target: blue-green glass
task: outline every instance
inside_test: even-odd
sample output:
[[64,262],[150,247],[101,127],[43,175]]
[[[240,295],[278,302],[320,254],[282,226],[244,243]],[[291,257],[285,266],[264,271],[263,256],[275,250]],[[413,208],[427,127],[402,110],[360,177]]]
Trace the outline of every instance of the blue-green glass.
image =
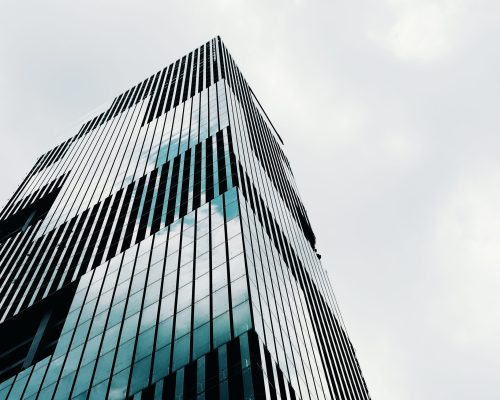
[[145,305],[145,307],[143,310],[141,318],[140,328],[140,332],[143,332],[148,329],[156,325],[156,320],[158,309],[158,303],[155,303],[148,306]]
[[25,370],[24,370],[18,374],[10,392],[9,397],[13,399],[20,398],[23,391],[27,383],[32,367]]
[[238,336],[252,328],[249,301],[244,301],[246,302],[240,304],[233,308],[233,325],[234,335]]
[[124,343],[126,341],[134,337],[135,337],[137,330],[137,325],[139,321],[139,313],[137,313],[132,316],[128,318],[124,321],[122,332],[121,331],[120,343]]
[[[213,314],[214,318],[215,318],[229,310],[228,288],[229,287],[225,286],[220,289],[214,292],[212,297],[213,307]],[[215,324],[214,326],[214,336],[215,334]]]
[[95,384],[100,382],[106,379],[108,379],[111,374],[111,370],[114,356],[114,350],[107,353],[100,357],[99,357],[94,377],[93,383]]
[[166,376],[169,372],[170,354],[171,347],[168,345],[161,348],[157,351],[155,353],[153,372],[153,381],[156,381],[161,378]]
[[112,377],[110,386],[108,400],[116,400],[125,398],[127,391],[128,381],[130,372],[130,368],[126,368],[126,369],[120,372]]
[[156,344],[156,348],[158,349],[170,343],[172,339],[172,333],[173,317],[168,318],[168,319],[160,321],[158,325],[157,339]]
[[209,321],[210,315],[210,297],[206,297],[196,303],[195,303],[193,323],[195,329]]
[[74,371],[70,373],[70,374],[63,377],[59,380],[56,392],[54,398],[55,399],[65,399],[69,398],[70,393],[76,373],[75,371]]
[[79,368],[77,378],[76,378],[73,390],[73,395],[77,395],[85,391],[89,388],[91,379],[95,364],[95,361],[90,363],[86,364]]
[[151,355],[135,363],[133,367],[131,379],[129,392],[132,394],[137,392],[142,389],[148,386],[149,382],[149,378],[151,365]]
[[176,320],[175,339],[179,338],[187,333],[191,330],[191,306],[176,314]]
[[209,352],[210,350],[210,323],[208,323],[194,330],[193,335],[193,360]]
[[135,359],[137,360],[149,355],[153,352],[154,337],[155,333],[155,328],[153,327],[142,333],[138,336],[137,341]]
[[205,361],[205,357],[202,357],[197,360],[197,392],[198,394],[205,391],[206,382],[205,377],[205,369],[206,365]]
[[[24,394],[26,397],[32,394],[37,392],[39,389],[46,371],[50,359],[51,358],[47,357],[35,365],[34,370],[30,378]],[[0,394],[0,400],[2,397]],[[4,385],[2,384],[0,388]],[[1,393],[1,388],[0,391]]]
[[89,399],[102,399],[106,398],[107,387],[108,387],[109,382],[110,381],[106,380],[102,382],[101,382],[92,388],[90,392]]
[[99,347],[101,343],[102,337],[102,335],[98,335],[87,341],[86,347],[80,364],[84,365],[91,361],[96,359],[99,351]]
[[135,338],[126,342],[118,347],[114,368],[115,373],[127,367],[131,364],[133,358],[135,342]]
[[231,282],[231,291],[232,303],[233,307],[234,307],[247,300],[248,300],[247,279],[246,275],[244,275]]
[[229,313],[227,312],[213,319],[213,347],[217,347],[227,342],[231,339]]
[[190,358],[190,353],[189,349],[190,343],[190,334],[187,334],[174,342],[174,349],[172,365],[172,370],[174,371],[180,368],[188,363]]

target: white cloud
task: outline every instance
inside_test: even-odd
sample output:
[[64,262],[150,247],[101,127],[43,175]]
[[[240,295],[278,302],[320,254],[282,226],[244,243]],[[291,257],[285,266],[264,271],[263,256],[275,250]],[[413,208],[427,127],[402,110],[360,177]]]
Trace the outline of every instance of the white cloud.
[[461,179],[453,191],[438,212],[435,242],[435,250],[441,271],[441,276],[445,277],[443,292],[449,305],[454,307],[454,318],[450,327],[452,337],[458,345],[487,347],[491,350],[495,349],[500,356],[500,347],[497,340],[500,335],[500,313],[492,314],[490,308],[492,304],[500,304],[500,210],[498,206],[500,202],[500,168],[496,166],[482,166]]
[[417,140],[419,135],[406,132],[400,132],[398,133],[390,133],[386,134],[382,142],[383,148],[385,155],[397,162],[404,165],[412,164],[418,161],[421,151],[421,145]]
[[387,49],[396,57],[405,61],[429,62],[448,55],[456,45],[457,33],[461,26],[460,22],[464,14],[464,4],[462,0],[386,0],[386,4],[393,20],[390,25],[378,29],[369,31],[369,37]]

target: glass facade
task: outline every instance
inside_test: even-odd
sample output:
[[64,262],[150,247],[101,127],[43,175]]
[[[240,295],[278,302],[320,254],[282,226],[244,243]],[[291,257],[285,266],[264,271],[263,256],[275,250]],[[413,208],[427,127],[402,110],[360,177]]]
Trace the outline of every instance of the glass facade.
[[370,399],[353,347],[341,319],[330,283],[315,248],[315,236],[300,198],[281,139],[220,38],[216,37],[114,99],[108,109],[85,123],[75,136],[40,157],[0,214],[0,345],[0,399],[289,399]]

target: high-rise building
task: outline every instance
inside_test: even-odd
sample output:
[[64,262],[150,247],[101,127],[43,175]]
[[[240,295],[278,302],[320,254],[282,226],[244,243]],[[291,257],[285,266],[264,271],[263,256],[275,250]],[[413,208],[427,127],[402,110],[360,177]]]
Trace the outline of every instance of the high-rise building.
[[369,399],[369,395],[356,356],[341,319],[327,274],[315,249],[315,237],[295,183],[281,139],[220,38],[216,37],[114,99],[107,109],[84,124],[74,136],[40,157],[0,214],[0,399],[105,399]]

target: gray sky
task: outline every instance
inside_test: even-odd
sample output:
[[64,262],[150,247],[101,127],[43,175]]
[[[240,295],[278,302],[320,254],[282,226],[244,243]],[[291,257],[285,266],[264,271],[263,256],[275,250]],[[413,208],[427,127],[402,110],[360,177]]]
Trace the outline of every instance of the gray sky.
[[89,1],[84,2],[50,1],[2,1],[0,22],[0,201],[4,204],[38,156],[77,132],[71,126],[88,112],[217,34],[221,35],[282,137],[318,240],[318,248],[334,282],[337,296],[373,399],[499,399],[500,387],[500,115],[498,109],[500,102],[500,2],[488,0],[229,1],[183,1],[181,6],[165,1]]

